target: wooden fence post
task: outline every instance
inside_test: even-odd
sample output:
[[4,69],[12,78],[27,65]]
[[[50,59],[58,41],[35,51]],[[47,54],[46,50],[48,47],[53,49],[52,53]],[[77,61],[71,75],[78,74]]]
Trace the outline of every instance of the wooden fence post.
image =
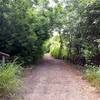
[[5,58],[6,57],[2,56],[2,63],[4,66],[5,62]]
[[6,58],[7,58],[11,55],[1,52],[0,51],[0,55],[2,62],[3,66],[5,63]]

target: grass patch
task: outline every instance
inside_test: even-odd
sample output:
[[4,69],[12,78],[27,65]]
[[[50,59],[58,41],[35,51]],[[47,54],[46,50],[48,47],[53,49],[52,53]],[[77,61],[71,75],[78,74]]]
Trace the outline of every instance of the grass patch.
[[15,63],[8,63],[4,65],[0,65],[0,95],[2,96],[6,94],[12,94],[16,92],[16,91],[20,89],[22,83],[21,80],[21,75],[20,77],[21,73],[21,69],[20,65],[19,65]]
[[100,69],[95,67],[96,66],[88,66],[88,67],[85,72],[84,77],[86,79],[91,83],[91,85],[95,87],[99,90],[100,90]]

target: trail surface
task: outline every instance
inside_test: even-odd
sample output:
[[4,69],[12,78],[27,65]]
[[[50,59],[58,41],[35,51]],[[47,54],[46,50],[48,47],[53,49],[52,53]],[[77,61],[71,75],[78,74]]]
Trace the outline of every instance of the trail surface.
[[54,59],[48,55],[47,54],[44,58],[43,63],[39,64],[34,70],[27,75],[26,76],[24,79],[25,89],[22,94],[23,95],[23,99],[21,100],[100,100],[100,96],[98,92],[97,94],[95,90],[93,87],[91,87],[89,83],[82,79],[82,76],[78,70],[77,70],[73,67],[64,63],[63,61]]

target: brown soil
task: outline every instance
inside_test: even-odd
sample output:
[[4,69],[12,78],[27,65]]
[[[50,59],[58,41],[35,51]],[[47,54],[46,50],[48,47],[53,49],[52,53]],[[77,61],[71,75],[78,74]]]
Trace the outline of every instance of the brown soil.
[[100,100],[100,94],[96,92],[95,88],[91,87],[89,83],[82,79],[82,75],[81,75],[80,71],[69,65],[60,60],[54,59],[48,55],[47,54],[44,58],[43,62],[41,64],[37,65],[37,67],[25,76],[24,80],[25,88],[21,95],[23,95],[22,99],[20,100]]

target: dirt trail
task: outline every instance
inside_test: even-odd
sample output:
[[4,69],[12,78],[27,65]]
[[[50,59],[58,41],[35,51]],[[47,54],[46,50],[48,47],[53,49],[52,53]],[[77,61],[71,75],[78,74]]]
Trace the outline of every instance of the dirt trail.
[[56,60],[51,57],[48,55],[47,54],[44,58],[44,59],[43,63],[42,63],[35,68],[29,75],[24,78],[25,87],[26,87],[22,94],[23,94],[23,99],[21,100],[100,100],[100,95],[97,93],[96,92],[94,88],[90,86],[90,84],[84,80],[83,80],[81,75],[80,72],[69,65],[65,64],[64,62],[60,60]]

